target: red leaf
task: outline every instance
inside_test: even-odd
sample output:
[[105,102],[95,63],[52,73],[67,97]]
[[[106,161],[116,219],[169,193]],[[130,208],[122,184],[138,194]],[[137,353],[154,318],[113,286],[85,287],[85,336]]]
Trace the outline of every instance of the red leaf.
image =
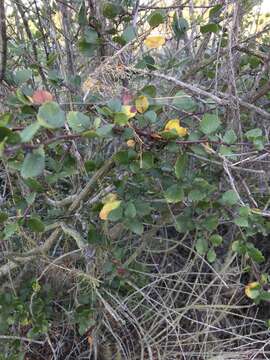
[[123,90],[121,97],[122,103],[124,105],[128,105],[132,102],[133,98],[133,94],[128,90],[127,89]]
[[53,95],[49,92],[45,90],[36,90],[33,94],[32,99],[35,105],[36,104],[42,104],[46,102],[53,101]]

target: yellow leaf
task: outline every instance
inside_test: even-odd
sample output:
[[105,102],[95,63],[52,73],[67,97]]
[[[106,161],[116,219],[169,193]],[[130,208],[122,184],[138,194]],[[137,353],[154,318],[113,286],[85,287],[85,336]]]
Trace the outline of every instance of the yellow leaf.
[[251,208],[251,212],[257,214],[261,214],[262,212],[260,209],[256,208]]
[[168,121],[165,127],[164,131],[168,131],[175,130],[179,136],[183,137],[184,136],[188,134],[188,132],[187,128],[182,127],[181,128],[179,119],[172,119]]
[[54,22],[54,24],[56,27],[57,28],[60,30],[62,27],[62,13],[59,11],[57,11],[57,13],[56,11],[52,17]]
[[128,117],[128,119],[133,118],[136,114],[137,112],[135,107],[133,106],[127,105],[123,105],[121,111],[121,112],[125,113]]
[[126,143],[128,147],[132,148],[135,147],[135,143],[136,144],[134,140],[133,139],[129,139]]
[[117,194],[113,193],[111,193],[107,194],[104,198],[103,196],[102,203],[104,204],[115,201],[116,199],[117,201]]
[[245,294],[248,298],[253,299],[255,299],[259,294],[260,286],[259,282],[252,282],[245,286]]
[[155,36],[149,36],[145,39],[144,43],[147,47],[151,49],[158,48],[164,45],[165,43],[165,38],[161,35],[157,35]]
[[116,201],[112,201],[105,204],[99,214],[100,219],[103,220],[107,220],[109,213],[113,210],[117,208],[118,208],[121,203],[121,201],[119,200],[114,200]]
[[149,103],[147,97],[145,96],[139,96],[136,100],[135,102],[137,111],[140,113],[144,113],[148,108],[149,107]]

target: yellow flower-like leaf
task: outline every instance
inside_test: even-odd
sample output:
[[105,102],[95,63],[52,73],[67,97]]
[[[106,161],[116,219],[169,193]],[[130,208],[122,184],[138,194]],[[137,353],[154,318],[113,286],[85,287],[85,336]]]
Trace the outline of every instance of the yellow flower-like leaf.
[[133,139],[129,139],[126,143],[129,148],[131,148],[135,147],[135,143],[136,144],[134,140]]
[[140,113],[143,113],[148,109],[149,105],[148,98],[145,96],[139,96],[136,100],[135,102],[137,111]]
[[117,194],[113,193],[111,193],[107,194],[104,198],[103,196],[102,203],[104,204],[108,204],[106,203],[112,202],[116,200],[117,200]]
[[106,203],[101,210],[99,214],[100,219],[103,220],[107,220],[109,215],[111,211],[119,207],[121,203],[121,201],[119,200],[115,200]]
[[144,43],[148,48],[153,49],[158,48],[164,45],[166,40],[165,41],[165,37],[161,35],[158,35],[154,36],[149,36],[145,39]]
[[121,111],[122,112],[128,116],[128,119],[133,118],[136,114],[137,112],[135,107],[133,106],[127,105],[123,105]]
[[188,132],[187,128],[182,127],[181,128],[179,119],[172,119],[168,121],[165,127],[164,131],[168,131],[175,130],[178,135],[182,137],[188,134]]
[[259,282],[252,282],[245,286],[245,294],[248,298],[253,299],[254,299],[258,297],[260,292],[260,286]]

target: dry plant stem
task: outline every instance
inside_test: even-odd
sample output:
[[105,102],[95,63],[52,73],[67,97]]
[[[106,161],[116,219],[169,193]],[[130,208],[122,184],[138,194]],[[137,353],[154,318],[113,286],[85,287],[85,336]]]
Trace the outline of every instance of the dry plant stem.
[[150,75],[173,83],[186,90],[187,90],[196,95],[206,97],[211,99],[217,104],[222,106],[226,106],[230,105],[230,99],[236,100],[239,102],[240,106],[256,113],[260,115],[264,118],[270,120],[270,113],[252,104],[248,103],[240,98],[237,98],[234,96],[220,92],[218,92],[219,97],[206,90],[200,87],[184,82],[173,77],[158,73],[159,72],[151,72],[151,73],[147,71],[129,67],[125,67],[129,70],[143,75]]
[[35,61],[37,65],[39,73],[45,88],[48,89],[47,79],[45,75],[42,67],[40,63],[38,55],[38,51],[35,40],[33,38],[31,30],[29,26],[29,24],[28,20],[25,15],[24,5],[22,1],[20,0],[16,0],[16,5],[22,19],[27,36],[31,44]]
[[32,339],[24,337],[14,336],[12,336],[0,335],[0,340],[19,340],[23,342],[34,343],[40,345],[44,345],[45,341],[39,341]]
[[6,69],[7,55],[7,44],[6,27],[5,8],[4,0],[0,0],[0,82],[2,82],[4,78]]
[[[7,275],[10,271],[14,270],[19,267],[20,262],[24,264],[36,257],[36,255],[46,254],[56,242],[62,232],[61,224],[58,225],[60,226],[56,228],[42,246],[39,246],[31,250],[24,254],[24,257],[16,258],[1,267],[0,268],[0,278]],[[72,214],[79,207],[82,202],[84,202],[95,189],[96,182],[104,177],[114,166],[114,160],[112,155],[112,158],[108,159],[106,163],[95,173],[86,185],[79,193],[76,198],[67,210],[67,214]]]

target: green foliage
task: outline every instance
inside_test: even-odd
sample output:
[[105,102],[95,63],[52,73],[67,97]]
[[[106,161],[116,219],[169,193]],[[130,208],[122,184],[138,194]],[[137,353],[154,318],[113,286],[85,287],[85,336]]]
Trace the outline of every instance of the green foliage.
[[193,100],[191,96],[187,95],[184,91],[180,91],[176,93],[174,98],[173,101],[173,105],[177,107],[178,109],[190,112],[196,111],[197,107],[197,103]]
[[130,42],[136,38],[136,33],[134,27],[131,25],[130,25],[126,27],[123,32],[122,36],[123,40],[127,43]]
[[40,107],[38,111],[37,119],[40,125],[46,128],[50,129],[54,129],[59,128],[63,126],[65,122],[65,114],[64,112],[59,106],[56,102],[47,102]]
[[208,113],[206,115],[205,113],[200,123],[200,129],[204,134],[208,135],[216,132],[219,127],[220,127],[221,123],[217,115],[216,115]]
[[72,111],[68,113],[67,118],[67,122],[75,133],[79,133],[84,131],[90,128],[91,124],[90,119],[89,117],[80,112],[74,111]]
[[163,12],[156,10],[158,11],[153,11],[148,17],[148,22],[151,27],[156,27],[164,22],[166,18],[165,19],[165,14]]
[[219,25],[215,23],[210,23],[208,24],[203,26],[202,25],[200,29],[202,34],[209,33],[215,33],[219,31],[220,29]]
[[174,33],[175,36],[178,40],[182,38],[186,32],[189,26],[188,22],[185,18],[181,17],[178,16],[176,12],[173,17],[173,22],[172,26]]
[[32,76],[32,71],[29,69],[20,69],[22,70],[17,70],[14,76],[14,78],[15,82],[19,85],[23,84],[23,83],[28,81]]
[[176,203],[182,201],[184,198],[184,193],[183,189],[181,185],[176,184],[171,186],[165,191],[165,196],[166,200],[170,203]]
[[[0,300],[0,335],[32,338],[47,345],[50,339],[55,350],[58,335],[66,333],[75,349],[91,347],[92,341],[122,339],[122,324],[135,335],[132,308],[140,315],[136,330],[147,324],[147,332],[161,325],[151,323],[153,312],[167,313],[170,307],[196,303],[203,287],[203,302],[215,298],[214,287],[209,288],[213,274],[230,286],[237,286],[248,277],[256,277],[259,285],[252,289],[250,299],[256,303],[269,301],[269,276],[261,274],[267,258],[267,250],[260,240],[267,240],[270,234],[268,177],[268,151],[269,76],[265,69],[270,40],[262,35],[254,44],[245,33],[230,37],[233,14],[221,4],[200,9],[196,3],[192,13],[180,8],[173,14],[168,10],[130,0],[97,1],[97,10],[85,1],[73,1],[67,4],[68,17],[62,18],[64,4],[36,4],[42,18],[55,23],[52,29],[41,27],[36,9],[24,7],[30,27],[26,31],[25,23],[8,11],[8,60],[3,86],[8,93],[0,119],[0,154],[2,167],[0,179],[0,278],[3,284]],[[34,343],[26,347],[24,342],[8,341],[6,354],[34,348]],[[161,36],[162,45],[146,46],[147,36]],[[171,120],[179,122],[178,130],[165,128]],[[196,320],[204,318],[199,309],[212,303],[196,307]],[[152,294],[158,299],[158,309],[152,306]],[[184,278],[174,288],[176,273]],[[103,211],[107,204],[113,205],[104,216]],[[226,264],[234,269],[221,273]],[[240,304],[243,297],[236,292],[236,299]],[[230,61],[229,53],[240,61]],[[193,331],[188,324],[183,333]],[[224,293],[220,282],[218,296]],[[236,43],[232,49],[230,41],[232,37]],[[36,92],[42,92],[43,96],[35,97]],[[161,352],[160,358],[169,358]]]
[[25,143],[29,142],[35,135],[39,129],[40,128],[40,124],[38,122],[34,122],[34,123],[29,125],[20,133],[21,141]]
[[45,166],[45,154],[43,148],[40,147],[39,149],[35,150],[34,149],[32,153],[29,153],[26,155],[22,164],[21,171],[21,176],[25,179],[39,176],[43,173]]

